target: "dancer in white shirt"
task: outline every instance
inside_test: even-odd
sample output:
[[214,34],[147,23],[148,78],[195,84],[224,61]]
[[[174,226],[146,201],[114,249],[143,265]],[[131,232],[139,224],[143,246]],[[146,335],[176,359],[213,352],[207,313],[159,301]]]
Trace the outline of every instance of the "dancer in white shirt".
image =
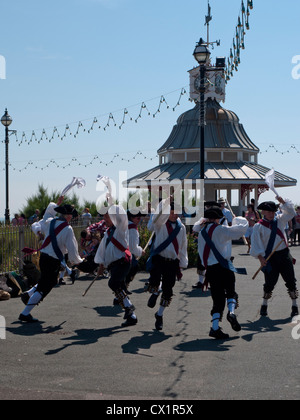
[[[251,246],[250,255],[258,259],[263,269],[265,280],[263,301],[260,312],[261,316],[268,316],[268,302],[278,281],[280,274],[285,282],[289,295],[292,300],[292,307],[291,318],[299,314],[297,302],[298,292],[296,285],[297,281],[295,275],[293,264],[293,259],[289,251],[287,239],[285,231],[286,224],[295,216],[294,204],[288,200],[283,200],[282,197],[276,197],[280,204],[280,208],[282,213],[275,217],[277,206],[274,202],[270,201],[261,203],[257,209],[262,211],[263,217],[253,228],[253,232],[251,238]],[[277,248],[273,255],[270,254]]]
[[235,288],[235,272],[246,274],[245,270],[234,269],[231,260],[232,240],[242,238],[248,227],[248,223],[246,219],[240,217],[233,219],[233,226],[224,226],[219,223],[223,216],[222,210],[217,205],[205,211],[204,216],[208,220],[204,227],[199,234],[198,241],[198,249],[201,261],[206,269],[206,281],[210,284],[213,307],[211,312],[212,318],[212,326],[209,336],[218,339],[226,339],[230,336],[224,333],[219,326],[219,322],[221,321],[227,300],[228,311],[227,318],[234,331],[240,331],[241,329],[234,311],[238,305],[238,297]]
[[[24,310],[19,317],[20,321],[29,323],[38,322],[32,317],[31,312],[51,291],[57,284],[58,275],[62,264],[65,266],[64,255],[67,254],[71,264],[78,264],[83,261],[79,255],[78,250],[78,244],[72,228],[69,224],[73,217],[77,217],[78,214],[74,207],[68,204],[59,206],[51,202],[46,211],[43,219],[40,223],[39,228],[45,239],[41,248],[40,264],[41,278],[37,285],[29,291],[25,293],[22,299],[26,306]],[[60,214],[59,218],[54,217],[56,213]],[[61,196],[59,203],[63,200]]]
[[119,303],[125,311],[124,317],[125,321],[122,325],[124,327],[136,325],[138,321],[135,312],[135,308],[128,297],[125,287],[125,281],[131,266],[131,254],[129,250],[129,242],[128,221],[127,214],[122,206],[112,205],[104,215],[104,219],[108,230],[106,231],[95,256],[95,261],[99,266],[98,275],[102,275],[106,267],[110,273],[109,286],[114,293]]
[[187,242],[186,229],[180,220],[174,208],[174,204],[166,205],[166,202],[161,202],[157,214],[153,216],[152,223],[153,229],[155,233],[155,240],[151,250],[148,262],[148,271],[151,271],[151,277],[149,280],[149,286],[148,291],[152,294],[148,302],[149,307],[154,308],[159,294],[159,288],[161,282],[162,294],[159,308],[155,316],[156,320],[155,324],[156,330],[162,330],[163,326],[163,315],[165,308],[169,306],[172,300],[173,290],[176,280],[181,278],[182,275],[180,269],[188,266]]

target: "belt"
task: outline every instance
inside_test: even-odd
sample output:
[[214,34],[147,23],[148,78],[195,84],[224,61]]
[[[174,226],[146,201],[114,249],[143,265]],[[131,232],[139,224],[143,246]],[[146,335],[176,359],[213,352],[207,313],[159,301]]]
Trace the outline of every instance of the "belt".
[[127,260],[124,258],[120,258],[122,259],[119,259],[113,262],[107,267],[108,269],[109,270],[115,266],[125,264],[129,264]]
[[163,257],[160,255],[157,256],[165,261],[170,262],[180,261],[176,258],[175,259]]

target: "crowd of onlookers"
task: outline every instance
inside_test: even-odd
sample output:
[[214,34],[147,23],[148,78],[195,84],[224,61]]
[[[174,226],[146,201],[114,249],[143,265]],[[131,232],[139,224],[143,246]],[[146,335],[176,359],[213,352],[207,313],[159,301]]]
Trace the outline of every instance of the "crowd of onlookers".
[[[34,214],[27,218],[26,217],[24,213],[20,214],[16,213],[11,221],[11,226],[24,226],[31,225],[36,222],[40,220],[42,217],[42,215],[39,209],[36,209]],[[83,212],[81,216],[81,220],[84,226],[88,226],[92,221],[92,216],[90,212],[89,208],[86,207]]]

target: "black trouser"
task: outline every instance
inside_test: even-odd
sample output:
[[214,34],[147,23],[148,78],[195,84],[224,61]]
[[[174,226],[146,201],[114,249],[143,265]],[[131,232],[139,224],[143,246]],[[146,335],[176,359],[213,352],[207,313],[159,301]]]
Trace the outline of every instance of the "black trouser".
[[220,264],[216,264],[207,267],[206,275],[206,279],[210,284],[211,291],[211,295],[213,300],[213,308],[211,312],[211,316],[215,313],[220,313],[222,317],[224,311],[226,303],[226,299],[237,299],[237,295],[235,291],[235,276],[234,272],[230,270],[225,268]]
[[198,253],[197,264],[197,270],[200,271],[205,271],[205,267],[203,265],[200,257]]
[[271,271],[266,270],[264,274],[265,276],[264,292],[267,294],[273,291],[278,281],[280,274],[285,282],[286,286],[289,291],[296,291],[296,281],[292,257],[288,248],[285,249],[280,251],[275,252],[273,256],[269,259],[269,266],[271,267]]
[[130,282],[132,282],[135,276],[138,272],[139,271],[139,267],[138,264],[134,264],[136,265],[131,265],[130,271],[129,272],[127,276],[126,275],[126,279],[125,282],[127,286]]
[[92,273],[97,269],[99,265],[94,262],[95,255],[90,255],[86,257],[85,261],[84,261],[76,266],[79,270],[85,273]]
[[131,264],[123,258],[116,261],[109,265],[108,269],[110,272],[111,277],[110,278],[108,284],[111,289],[113,292],[117,292],[120,290],[124,290],[125,280],[129,272]]
[[149,281],[150,283],[150,287],[158,288],[162,281],[162,298],[166,300],[166,301],[170,301],[173,295],[173,288],[175,285],[179,267],[179,259],[173,260],[166,259],[158,255],[154,256],[152,261],[153,265],[151,272],[151,277]]
[[42,252],[40,256],[40,259],[39,263],[40,267],[41,275],[40,281],[38,282],[37,291],[43,295],[43,300],[51,291],[57,284],[57,280],[61,265],[61,262],[57,259],[50,256]]

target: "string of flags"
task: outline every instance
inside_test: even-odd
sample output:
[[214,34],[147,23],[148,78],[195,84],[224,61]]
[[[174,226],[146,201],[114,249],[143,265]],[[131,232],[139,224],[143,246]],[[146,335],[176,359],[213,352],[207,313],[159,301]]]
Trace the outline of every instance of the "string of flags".
[[238,22],[235,29],[235,34],[228,58],[227,59],[227,64],[225,68],[225,76],[226,84],[234,75],[234,71],[238,71],[238,67],[241,61],[241,50],[245,50],[245,37],[247,30],[250,30],[250,24],[249,22],[250,12],[253,8],[253,0],[247,0],[247,8],[245,5],[244,0],[242,0],[241,5],[241,9],[240,13],[238,17]]
[[278,153],[283,155],[289,153],[295,153],[300,154],[300,151],[293,143],[288,149],[284,150],[280,150],[272,144],[271,144],[264,150],[260,150],[260,154],[269,152],[270,151],[274,151],[272,152]]
[[[14,129],[10,134],[11,138],[14,136],[16,141],[19,146],[25,144],[29,145],[33,143],[39,144],[46,141],[50,143],[55,140],[63,141],[68,136],[72,136],[75,138],[82,132],[89,134],[96,129],[105,131],[111,127],[117,127],[121,130],[124,125],[127,121],[133,121],[136,123],[145,115],[155,118],[161,111],[162,105],[167,109],[172,109],[174,112],[180,104],[182,99],[187,93],[186,86],[180,89],[160,96],[157,108],[155,112],[151,112],[147,104],[150,100],[142,102],[138,113],[136,116],[131,116],[128,109],[133,107],[124,108],[121,112],[123,112],[122,118],[120,122],[117,122],[116,114],[120,111],[111,112],[104,115],[94,117],[90,119],[79,121],[75,123],[68,123],[61,126],[55,126],[49,129],[37,129],[30,131],[25,131],[21,132]],[[174,106],[170,106],[165,97],[169,95],[180,91],[179,99],[177,101]]]
[[[68,168],[72,166],[78,166],[86,168],[95,164],[100,165],[107,166],[111,165],[118,159],[124,162],[129,163],[140,157],[141,158],[152,161],[158,158],[158,155],[151,157],[148,156],[141,151],[137,151],[132,157],[128,158],[122,157],[119,153],[114,154],[110,161],[106,161],[102,160],[98,155],[91,157],[88,162],[84,163],[82,162],[83,158],[79,157],[74,157],[69,160],[66,164],[62,164],[58,163],[56,159],[51,159],[44,165],[40,166],[32,160],[28,161],[22,168],[18,168],[10,162],[9,166],[11,170],[16,171],[22,172],[29,169],[44,170],[48,169],[49,167],[53,167],[57,168],[64,169]],[[1,169],[5,172],[5,166]]]
[[[105,161],[97,155],[89,158],[88,162],[84,163],[82,157],[72,157],[68,162],[64,164],[58,163],[55,159],[51,159],[44,165],[39,166],[38,164],[31,160],[29,161],[21,168],[16,167],[14,164],[10,163],[9,165],[11,170],[22,172],[29,169],[45,170],[52,166],[56,168],[65,169],[74,166],[88,167],[93,165],[96,163],[107,167],[107,166],[111,165],[118,159],[124,162],[129,163],[140,157],[146,160],[152,161],[157,159],[159,156],[157,155],[150,157],[141,151],[137,151],[132,157],[128,158],[122,157],[119,153],[114,154],[112,158],[109,161]],[[300,149],[294,143],[287,150],[281,150],[277,148],[274,144],[270,144],[266,149],[260,151],[259,153],[262,154],[270,152],[274,152],[279,154],[284,155],[288,153],[293,153],[300,154]],[[1,169],[5,172],[5,166]]]

